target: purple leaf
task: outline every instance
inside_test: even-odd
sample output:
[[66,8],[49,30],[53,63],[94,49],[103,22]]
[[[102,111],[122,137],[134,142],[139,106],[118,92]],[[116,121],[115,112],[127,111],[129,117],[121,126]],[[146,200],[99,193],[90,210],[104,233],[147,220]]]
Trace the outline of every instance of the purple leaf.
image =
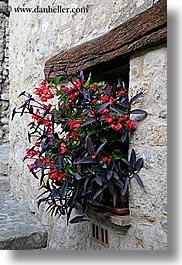
[[125,181],[124,187],[122,191],[122,192],[123,197],[126,193],[128,188],[129,181],[129,178],[127,177]]
[[91,101],[89,90],[88,92],[84,87],[83,91],[83,95],[86,100]]
[[132,149],[130,157],[130,161],[131,163],[135,163],[136,161],[136,154],[134,149]]
[[92,109],[85,109],[87,110],[83,110],[81,114],[81,115],[85,115],[89,113],[91,110]]
[[102,111],[109,105],[110,105],[110,102],[106,102],[102,104],[101,104],[97,110],[96,109],[96,114],[100,113]]
[[78,164],[92,164],[97,162],[92,158],[90,157],[86,157],[84,158],[83,158],[73,163],[73,164],[77,165]]
[[144,188],[144,185],[140,177],[137,173],[134,173],[133,175],[135,178],[138,184],[141,188]]
[[102,143],[98,148],[96,152],[97,155],[101,150],[102,150],[105,145],[105,143]]
[[131,111],[130,110],[130,114],[142,114],[147,115],[147,112],[143,110],[137,109],[135,109]]
[[135,101],[144,94],[142,93],[144,92],[141,92],[139,93],[133,97],[130,101],[130,105],[131,104]]
[[108,170],[107,171],[107,180],[110,180],[113,174],[113,171],[111,170],[112,171]]
[[140,171],[139,170],[143,167],[143,158],[139,158],[136,162],[136,170]]
[[72,219],[70,221],[71,224],[78,223],[84,221],[89,221],[89,219],[87,217],[83,216],[77,216]]
[[88,119],[84,121],[81,125],[81,127],[83,127],[94,122],[95,122],[95,118],[88,118]]
[[70,94],[78,91],[77,89],[73,89],[73,90],[68,91],[61,95],[58,99],[60,100]]
[[102,185],[102,181],[100,177],[98,175],[97,177],[96,175],[95,180],[100,187]]
[[110,107],[110,109],[119,114],[123,116],[126,114],[125,112],[119,109],[112,107]]
[[94,146],[90,137],[87,137],[87,144],[88,152],[91,156],[94,152]]

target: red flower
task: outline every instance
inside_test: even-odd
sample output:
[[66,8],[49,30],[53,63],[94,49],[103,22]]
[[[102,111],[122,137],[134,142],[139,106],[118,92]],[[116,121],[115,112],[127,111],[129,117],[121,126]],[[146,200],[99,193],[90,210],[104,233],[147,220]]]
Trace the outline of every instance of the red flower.
[[117,101],[112,97],[110,97],[109,101],[111,105],[115,103]]
[[70,94],[69,93],[68,97],[70,100],[74,100],[77,96],[79,93],[80,92],[74,92]]
[[50,135],[53,131],[54,130],[50,127],[48,127],[47,134]]
[[61,181],[66,178],[66,176],[64,172],[59,172],[53,169],[54,170],[49,170],[49,173],[48,171],[51,180],[54,180]]
[[118,121],[121,122],[127,120],[128,116],[129,115],[125,115],[121,117],[118,117]]
[[107,91],[111,90],[110,89],[110,87],[108,86],[104,89]]
[[69,142],[71,138],[68,134],[66,137],[66,141]]
[[47,100],[53,98],[54,96],[55,95],[51,92],[50,88],[46,87],[46,80],[44,80],[43,82],[42,80],[41,87],[39,88],[35,88],[35,91],[33,93],[37,95],[38,95],[42,102],[47,102]]
[[47,80],[43,80],[41,83],[42,86],[45,86],[47,84]]
[[31,158],[38,154],[39,152],[35,150],[32,150],[28,148],[26,150],[27,156]]
[[40,110],[38,108],[35,113],[35,114],[32,115],[32,119],[38,120],[40,117]]
[[115,117],[113,116],[106,115],[105,118],[105,119],[108,123],[112,123],[114,121]]
[[126,124],[131,130],[135,130],[136,128],[136,122],[135,124],[134,120],[128,120],[127,122],[126,120]]
[[47,166],[51,166],[51,164],[47,156],[46,156],[43,161],[43,163]]
[[76,120],[70,120],[68,124],[69,124],[71,130],[73,130],[79,128],[81,126],[81,122],[80,122]]
[[124,89],[120,89],[122,90],[116,92],[117,96],[121,97],[119,96],[123,95],[126,95],[126,91]]
[[106,94],[105,96],[101,96],[100,99],[102,103],[103,101],[103,103],[108,101],[109,99],[109,98]]
[[91,156],[94,160],[95,159],[97,155],[94,151],[94,154],[93,152]]
[[109,110],[105,108],[104,109],[102,112],[99,113],[104,114],[108,114]]
[[91,116],[95,116],[95,114],[93,110],[92,110],[87,114],[93,115]]
[[40,147],[40,142],[35,142],[34,146],[39,147]]
[[98,87],[97,83],[96,85],[95,83],[91,88],[90,86],[90,91],[93,91],[97,89]]
[[114,125],[116,124],[112,124],[109,126],[113,129],[117,131],[121,129],[122,128],[122,124]]
[[110,163],[112,158],[110,157],[112,156],[103,156],[102,161],[104,163],[110,164],[108,163]]
[[75,138],[78,138],[80,135],[79,134],[75,132],[71,132],[71,136]]
[[33,170],[33,165],[35,164],[27,164],[27,166],[31,172],[32,168]]
[[69,91],[70,89],[68,87],[62,86],[64,87],[61,87],[60,91],[64,93]]
[[92,99],[91,102],[93,104],[94,104],[98,101],[97,97],[96,99]]
[[48,104],[48,105],[43,104],[44,111],[45,110],[50,110],[52,106],[52,104]]
[[[80,81],[76,80],[73,81],[76,88],[80,89],[81,88],[81,84]],[[82,84],[86,83],[85,82],[85,80],[83,80]]]
[[60,147],[61,149],[61,154],[67,153],[68,151],[67,147],[66,149],[66,144],[65,143],[61,143]]
[[46,127],[50,127],[51,126],[51,122],[50,118],[48,118],[46,119],[41,121],[40,123],[44,125]]

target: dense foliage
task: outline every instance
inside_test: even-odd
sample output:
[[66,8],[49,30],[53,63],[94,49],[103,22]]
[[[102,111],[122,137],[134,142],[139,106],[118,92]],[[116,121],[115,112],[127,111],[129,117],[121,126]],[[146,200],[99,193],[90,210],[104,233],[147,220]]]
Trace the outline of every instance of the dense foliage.
[[[24,160],[28,159],[28,168],[35,178],[39,179],[42,192],[38,201],[38,205],[43,202],[48,205],[48,209],[52,214],[59,215],[67,215],[67,222],[69,222],[72,210],[80,205],[82,206],[83,214],[72,219],[71,223],[87,220],[87,208],[90,203],[102,205],[104,197],[109,194],[113,207],[117,207],[118,195],[118,190],[121,191],[121,197],[127,193],[130,180],[134,177],[142,189],[144,186],[138,173],[143,166],[143,158],[136,159],[136,155],[133,149],[128,161],[128,145],[129,133],[135,130],[137,126],[134,120],[130,119],[130,114],[139,114],[146,115],[145,111],[137,109],[131,111],[131,104],[140,97],[142,93],[138,94],[129,101],[127,95],[127,90],[123,82],[119,80],[117,85],[110,85],[106,82],[92,82],[91,73],[85,82],[83,72],[79,70],[74,77],[68,74],[68,68],[65,68],[60,77],[55,78],[54,82],[42,81],[40,87],[34,89],[33,95],[24,91],[19,95],[25,97],[24,103],[17,109],[13,109],[13,118],[16,113],[26,114],[30,114],[32,118],[31,122],[28,126],[28,134],[29,142],[34,142],[32,148],[27,148]],[[59,85],[61,79],[65,79],[66,85]]]

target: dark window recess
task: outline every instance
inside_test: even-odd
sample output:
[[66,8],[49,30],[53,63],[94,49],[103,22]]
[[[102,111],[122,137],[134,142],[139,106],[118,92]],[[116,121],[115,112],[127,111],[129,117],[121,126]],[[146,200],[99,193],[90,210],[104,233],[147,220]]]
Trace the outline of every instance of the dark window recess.
[[125,83],[125,84],[128,89],[129,83],[129,58],[126,58],[126,57],[122,59],[112,60],[108,63],[102,63],[89,69],[89,70],[83,72],[86,73],[86,77],[88,77],[88,75],[91,71],[93,81],[97,82],[101,81],[105,81],[109,83],[110,85],[117,84],[118,80],[118,78]]
[[92,224],[92,238],[101,244],[106,245],[104,246],[108,246],[109,243],[108,238],[108,230],[100,226],[93,223]]
[[[92,79],[94,82],[105,81],[109,83],[111,85],[117,84],[119,79],[124,82],[128,93],[129,81],[129,58],[123,57],[117,60],[111,60],[108,65],[108,63],[102,63],[86,72],[86,79],[91,71],[92,75]],[[121,191],[118,187],[117,194],[117,199],[115,208],[129,208],[129,197],[128,191],[125,196],[121,196]],[[113,207],[113,202],[111,197],[110,192],[107,188],[103,193],[102,203],[110,207]],[[122,145],[121,147],[126,159],[128,158],[129,140],[129,134],[126,140]]]

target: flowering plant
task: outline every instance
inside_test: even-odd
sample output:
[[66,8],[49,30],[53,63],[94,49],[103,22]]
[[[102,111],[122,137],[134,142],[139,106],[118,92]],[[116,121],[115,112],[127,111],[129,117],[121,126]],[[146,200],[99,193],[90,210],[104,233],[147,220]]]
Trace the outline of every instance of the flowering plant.
[[[143,158],[136,159],[136,154],[133,149],[128,161],[128,145],[129,133],[135,130],[137,125],[134,120],[130,119],[130,114],[142,114],[147,115],[145,111],[137,109],[131,111],[131,104],[140,97],[142,93],[137,94],[129,101],[127,95],[127,90],[123,82],[119,80],[117,85],[110,85],[106,82],[92,82],[91,73],[86,81],[83,72],[79,70],[74,77],[68,74],[68,68],[65,68],[61,76],[55,78],[54,82],[48,82],[43,80],[40,87],[34,89],[34,96],[24,91],[20,95],[26,98],[25,102],[17,109],[13,109],[13,116],[20,111],[21,115],[29,113],[33,119],[28,126],[29,127],[28,136],[30,142],[34,139],[34,143],[32,147],[27,149],[25,159],[29,159],[28,167],[33,176],[40,180],[40,188],[44,190],[39,197],[38,206],[43,202],[48,205],[51,214],[60,215],[67,215],[67,222],[69,222],[73,208],[77,209],[78,205],[82,205],[83,215],[77,216],[71,219],[70,223],[73,223],[86,220],[86,216],[88,205],[92,203],[99,205],[103,205],[104,197],[109,195],[113,207],[117,206],[119,196],[126,196],[130,180],[134,177],[141,188],[145,188],[138,173],[143,166]],[[70,84],[66,86],[59,86],[61,78],[66,79]]]

